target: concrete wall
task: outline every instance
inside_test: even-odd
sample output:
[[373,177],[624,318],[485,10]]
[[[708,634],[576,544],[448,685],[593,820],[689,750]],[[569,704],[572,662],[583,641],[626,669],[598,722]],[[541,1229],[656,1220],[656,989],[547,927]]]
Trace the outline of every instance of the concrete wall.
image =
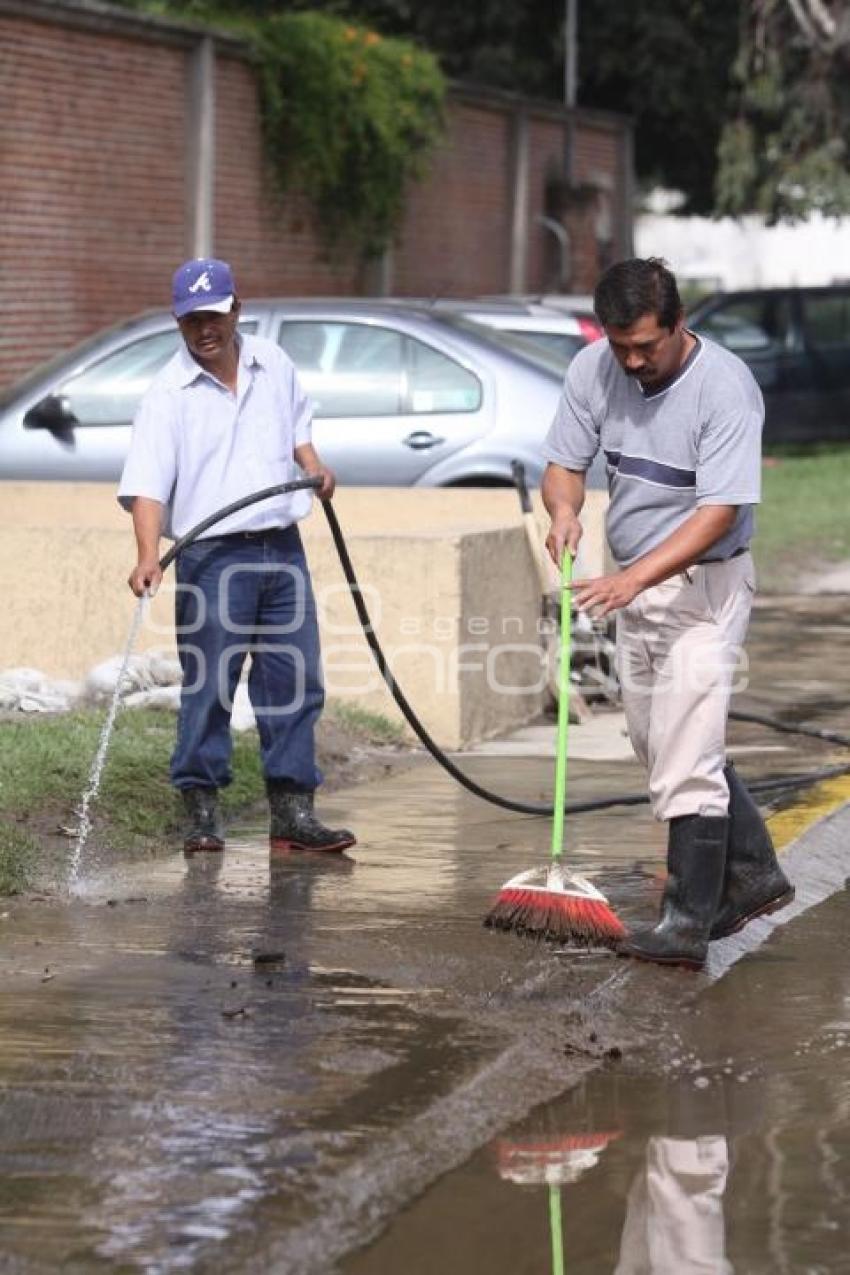
[[666,258],[681,281],[701,285],[705,290],[827,285],[850,282],[850,218],[827,218],[815,212],[800,223],[767,226],[761,216],[713,219],[648,213],[638,217],[635,228],[636,248],[640,255],[660,255]]
[[[514,728],[541,711],[545,683],[539,652],[539,591],[514,492],[509,490],[427,489],[342,489],[333,502],[376,630],[400,686],[436,739],[450,749]],[[5,484],[0,485],[0,598],[4,599],[0,634],[0,669],[27,666],[57,678],[81,678],[94,664],[124,651],[136,604],[125,583],[135,557],[130,518],[118,508],[112,487],[105,484]],[[302,526],[319,606],[328,695],[397,718],[398,712],[371,661],[322,512],[318,508]],[[145,619],[137,649],[173,648],[171,573]],[[586,535],[579,569],[590,574],[603,569],[602,526],[606,498],[592,491],[585,514]],[[542,539],[547,521],[538,500],[536,511]]]
[[[0,0],[3,106],[0,116],[0,296],[0,387],[11,382],[35,365],[106,325],[150,306],[168,305],[170,273],[195,250],[192,162],[198,152],[197,113],[190,90],[203,28],[80,0]],[[555,290],[552,277],[552,236],[537,219],[545,210],[547,181],[564,170],[568,121],[573,123],[576,181],[596,183],[610,193],[614,238],[623,256],[630,242],[630,124],[622,117],[593,112],[567,113],[555,103],[527,102],[515,96],[454,87],[448,106],[446,131],[427,177],[409,192],[407,211],[379,290],[405,295],[500,293],[510,288],[514,223],[522,228],[523,260],[519,290]],[[211,249],[234,264],[244,296],[347,294],[378,291],[377,274],[351,259],[331,262],[319,246],[310,209],[298,195],[277,196],[264,159],[256,76],[243,45],[223,34],[214,35]],[[575,269],[569,291],[591,290],[610,239],[603,219],[587,210],[568,219]],[[526,118],[529,178],[517,219],[514,177],[514,124],[519,112]]]

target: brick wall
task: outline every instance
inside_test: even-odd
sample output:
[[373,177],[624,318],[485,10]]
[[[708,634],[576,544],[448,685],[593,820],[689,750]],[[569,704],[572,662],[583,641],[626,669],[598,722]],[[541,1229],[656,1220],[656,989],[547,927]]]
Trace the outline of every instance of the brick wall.
[[[0,84],[0,311],[0,386],[111,322],[150,306],[167,305],[170,272],[189,254],[186,103],[189,59],[199,34],[183,26],[67,0],[0,0]],[[447,112],[447,131],[424,181],[410,190],[407,212],[392,257],[391,288],[400,295],[499,293],[509,288],[513,185],[513,113],[522,103],[501,94],[454,93]],[[349,294],[369,286],[369,278],[355,262],[331,263],[322,257],[305,200],[275,194],[263,157],[256,83],[252,67],[239,51],[219,41],[216,60],[215,252],[234,263],[243,296]],[[557,109],[524,104],[529,113],[528,290],[544,289],[551,280],[552,254],[536,218],[544,209],[547,174],[563,166],[566,120]],[[609,180],[622,208],[625,121],[578,115],[576,172]],[[591,288],[599,266],[593,219],[584,213],[567,219],[574,245],[572,291]],[[619,226],[620,240],[627,245],[627,227]]]
[[393,290],[402,295],[454,295],[501,292],[507,288],[508,255],[511,211],[510,118],[506,112],[461,103],[454,105],[448,114],[446,136],[432,160],[427,180],[410,190],[407,212],[393,257]]
[[312,214],[307,202],[289,193],[279,195],[264,162],[256,82],[251,67],[242,60],[219,56],[216,67],[216,105],[215,251],[234,265],[242,295],[346,295],[355,291],[358,271],[352,263],[332,265],[324,259],[312,230]]
[[183,52],[158,45],[154,57],[149,46],[130,39],[0,16],[4,101],[0,119],[0,308],[5,319],[0,330],[0,383],[118,317],[163,300],[163,263],[179,258],[184,243]]

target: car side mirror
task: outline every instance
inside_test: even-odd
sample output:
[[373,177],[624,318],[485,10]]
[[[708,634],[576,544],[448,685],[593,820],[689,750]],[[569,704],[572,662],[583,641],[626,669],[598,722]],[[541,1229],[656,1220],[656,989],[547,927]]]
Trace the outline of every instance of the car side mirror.
[[58,433],[69,433],[79,422],[70,407],[69,401],[64,395],[48,394],[31,407],[24,417],[23,422],[24,428],[33,429],[45,429]]

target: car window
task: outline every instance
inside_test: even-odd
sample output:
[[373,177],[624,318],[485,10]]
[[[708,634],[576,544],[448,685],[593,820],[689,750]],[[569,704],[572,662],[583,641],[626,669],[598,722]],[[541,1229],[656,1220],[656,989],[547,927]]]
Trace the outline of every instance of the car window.
[[544,332],[525,329],[518,330],[508,329],[512,334],[519,337],[528,343],[561,359],[564,369],[575,354],[587,343],[584,337],[565,333]]
[[408,337],[408,350],[410,369],[410,405],[413,413],[454,412],[469,412],[478,410],[481,403],[481,384],[474,374],[444,354],[417,340]]
[[411,413],[476,411],[481,403],[481,385],[473,374],[439,351],[398,331],[377,325],[317,320],[282,320],[277,340],[296,365],[302,385],[314,401],[316,417],[401,415]]
[[790,303],[788,297],[780,294],[759,297],[737,298],[721,304],[698,322],[697,330],[717,342],[736,352],[764,353],[777,352],[788,345],[790,338]]
[[809,345],[819,347],[850,344],[850,292],[839,292],[834,294],[824,295],[812,294],[803,296],[803,320],[806,338]]
[[[124,345],[52,391],[63,396],[79,425],[121,425],[132,423],[140,400],[155,375],[176,351],[180,337],[176,327],[147,335]],[[255,321],[247,320],[239,325],[240,332],[252,332],[257,326]]]
[[314,403],[316,417],[399,415],[402,411],[405,389],[404,349],[401,335],[395,331],[370,325],[318,320],[285,320],[279,325],[278,342],[295,364],[302,384]]
[[[442,314],[439,319],[447,325],[474,336],[488,345],[495,346],[507,351],[562,379],[566,368],[573,355],[547,348],[540,341],[529,339],[536,334],[524,332],[520,335],[505,330],[483,325],[462,315],[450,315]],[[585,344],[580,340],[579,346]]]

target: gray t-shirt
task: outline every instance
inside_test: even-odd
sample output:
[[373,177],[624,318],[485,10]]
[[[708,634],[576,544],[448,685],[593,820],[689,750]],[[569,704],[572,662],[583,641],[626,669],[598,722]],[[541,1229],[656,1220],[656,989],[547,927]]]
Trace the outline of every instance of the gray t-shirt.
[[542,451],[546,459],[571,470],[586,471],[601,446],[606,456],[610,500],[606,527],[613,558],[623,567],[640,558],[666,538],[701,505],[738,505],[736,520],[730,530],[707,551],[706,559],[726,559],[748,545],[753,531],[753,505],[760,502],[761,444],[764,410],[761,392],[751,372],[738,357],[702,336],[680,372],[657,391],[644,392],[636,378],[625,375],[606,340],[601,339],[582,349],[569,364],[560,401]]

